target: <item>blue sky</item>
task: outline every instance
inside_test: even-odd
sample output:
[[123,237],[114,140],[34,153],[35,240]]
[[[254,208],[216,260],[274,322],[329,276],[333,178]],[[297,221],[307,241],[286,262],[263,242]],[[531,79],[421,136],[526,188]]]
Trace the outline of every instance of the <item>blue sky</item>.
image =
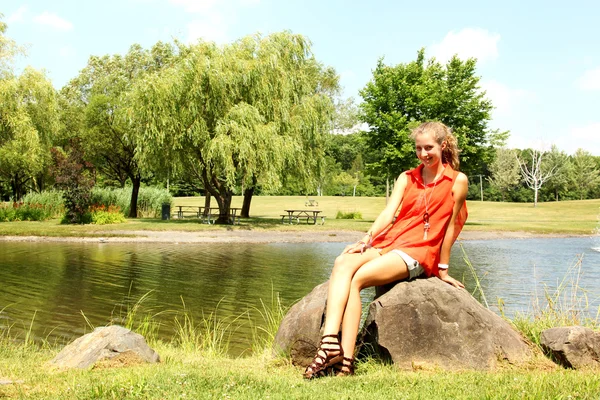
[[549,149],[552,144],[571,154],[579,147],[600,157],[600,1],[584,1],[442,1],[410,2],[377,0],[365,1],[198,0],[10,1],[4,0],[0,9],[8,26],[7,36],[27,47],[27,56],[18,59],[15,66],[17,73],[26,65],[45,70],[58,90],[85,66],[90,55],[125,53],[132,43],[138,43],[148,48],[158,41],[170,41],[174,37],[190,43],[200,37],[223,44],[257,32],[266,34],[287,29],[306,36],[312,41],[314,54],[322,63],[334,67],[340,75],[345,97],[351,96],[360,101],[359,90],[370,80],[372,71],[381,56],[388,65],[413,61],[419,48],[425,47],[427,56],[443,61],[456,53],[462,57],[476,57],[482,87],[495,106],[491,127],[510,131],[509,147],[532,147]]

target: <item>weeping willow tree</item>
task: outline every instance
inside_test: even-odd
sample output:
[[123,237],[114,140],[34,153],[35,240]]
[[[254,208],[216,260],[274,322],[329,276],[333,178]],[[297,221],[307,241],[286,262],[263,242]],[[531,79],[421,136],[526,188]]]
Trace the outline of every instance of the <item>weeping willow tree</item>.
[[13,57],[23,52],[13,40],[5,36],[7,25],[1,21],[2,17],[0,12],[0,182],[7,182],[10,186],[13,199],[18,201],[28,189],[42,190],[43,186],[43,176],[49,161],[49,150],[52,139],[58,129],[58,118],[56,93],[50,81],[44,73],[28,67],[19,75],[15,75],[12,70]]
[[308,41],[302,36],[284,32],[263,37],[259,35],[249,36],[231,44],[220,47],[213,43],[203,42],[187,47],[180,45],[180,58],[174,66],[156,73],[139,84],[131,99],[129,116],[137,127],[140,159],[149,162],[161,157],[171,157],[174,169],[201,182],[206,191],[218,202],[220,216],[216,223],[227,223],[233,194],[243,193],[245,198],[242,216],[248,216],[251,196],[255,188],[259,187],[265,191],[275,190],[281,186],[283,174],[290,174],[306,187],[313,185],[321,171],[326,136],[330,129],[334,107],[331,99],[338,89],[338,78],[333,69],[325,67],[314,58]]

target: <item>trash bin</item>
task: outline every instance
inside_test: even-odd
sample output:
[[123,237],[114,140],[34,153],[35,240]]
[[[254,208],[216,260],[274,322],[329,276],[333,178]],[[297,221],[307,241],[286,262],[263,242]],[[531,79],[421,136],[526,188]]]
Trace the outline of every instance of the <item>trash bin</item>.
[[166,203],[162,204],[162,209],[161,214],[162,216],[162,220],[170,220],[170,207],[171,207],[170,203]]

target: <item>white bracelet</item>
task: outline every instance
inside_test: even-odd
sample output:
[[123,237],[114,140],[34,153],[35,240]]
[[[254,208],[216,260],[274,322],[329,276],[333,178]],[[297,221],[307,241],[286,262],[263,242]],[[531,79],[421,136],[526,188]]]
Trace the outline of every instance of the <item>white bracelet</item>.
[[442,270],[446,270],[450,267],[449,266],[448,264],[440,264],[442,263],[438,264],[438,269]]

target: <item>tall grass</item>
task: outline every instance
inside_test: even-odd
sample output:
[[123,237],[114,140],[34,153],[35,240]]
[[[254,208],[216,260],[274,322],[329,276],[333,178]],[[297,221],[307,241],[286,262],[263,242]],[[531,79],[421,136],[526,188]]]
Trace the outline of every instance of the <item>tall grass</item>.
[[477,298],[478,297],[480,301],[485,307],[489,309],[489,305],[486,297],[482,287],[480,279],[467,254],[461,242],[460,247],[463,255],[463,259],[469,270],[470,271],[475,283],[475,287],[473,292],[470,294]]
[[236,329],[236,323],[242,318],[243,314],[239,316],[221,319],[218,316],[219,301],[215,310],[206,315],[202,311],[202,317],[197,323],[186,307],[182,297],[183,310],[179,315],[175,317],[175,336],[173,340],[175,344],[189,351],[201,351],[212,356],[223,356],[228,354],[231,338]]
[[559,281],[554,289],[544,285],[542,297],[535,291],[531,312],[517,313],[513,319],[513,324],[535,344],[540,345],[540,337],[543,330],[555,327],[579,325],[585,326],[596,330],[600,328],[600,305],[597,310],[592,309],[587,292],[581,286],[582,274],[582,255],[568,270],[564,277]]
[[260,307],[253,307],[254,311],[259,315],[262,323],[258,323],[250,319],[250,323],[252,326],[252,351],[256,354],[269,352],[273,347],[275,337],[281,323],[289,308],[283,305],[279,294],[272,289],[272,292],[269,305],[260,298]]
[[140,334],[150,341],[156,341],[161,324],[157,318],[160,316],[170,311],[156,311],[153,307],[149,307],[145,304],[150,300],[153,290],[148,291],[138,299],[134,301],[130,298],[132,286],[130,286],[127,298],[124,302],[118,305],[118,312],[116,306],[111,313],[110,323],[121,325],[128,329]]
[[23,198],[23,203],[30,205],[39,205],[46,211],[50,218],[59,218],[65,213],[64,205],[63,192],[58,190],[48,190],[37,193],[33,192],[27,193]]
[[[166,189],[154,187],[140,187],[137,206],[138,210],[138,217],[150,217],[155,218],[160,217],[162,204],[166,203],[171,204],[173,198]],[[132,187],[126,187],[124,188],[94,188],[92,191],[92,197],[91,202],[96,205],[108,207],[111,206],[118,206],[122,211],[124,215],[128,215],[130,210],[130,206]]]

